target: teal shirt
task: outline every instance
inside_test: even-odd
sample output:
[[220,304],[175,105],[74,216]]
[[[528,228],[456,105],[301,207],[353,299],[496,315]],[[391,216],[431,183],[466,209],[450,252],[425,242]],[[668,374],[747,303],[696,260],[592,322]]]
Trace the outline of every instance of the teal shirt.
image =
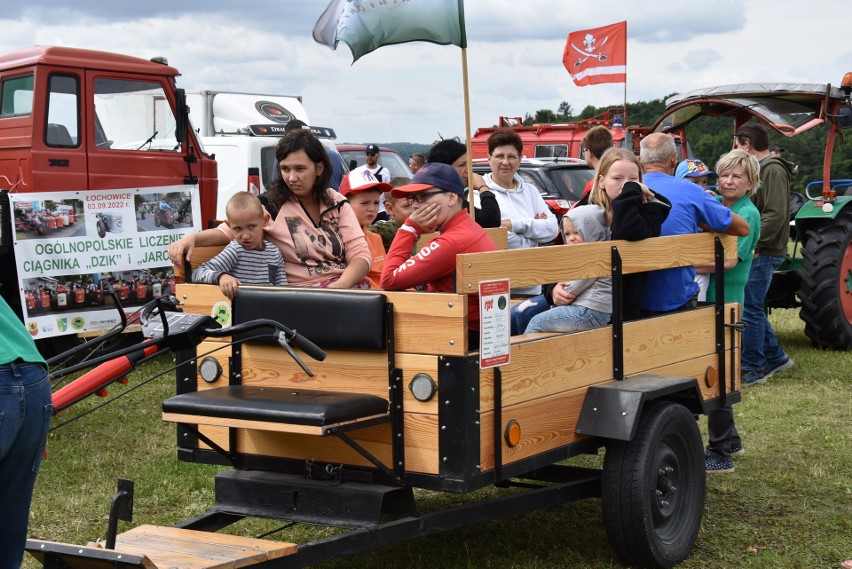
[[2,341],[0,345],[0,365],[6,364],[20,358],[25,362],[47,364],[39,352],[32,337],[18,317],[8,305],[4,299],[0,298],[0,337]]
[[[724,283],[725,291],[725,302],[738,302],[741,306],[744,302],[744,289],[748,279],[756,245],[759,239],[761,226],[760,213],[751,201],[748,195],[744,195],[730,207],[730,210],[744,218],[750,227],[749,235],[738,237],[738,262],[735,267],[725,271]],[[709,286],[706,299],[709,303],[715,301],[715,275],[711,273]],[[721,197],[716,198],[721,202]]]

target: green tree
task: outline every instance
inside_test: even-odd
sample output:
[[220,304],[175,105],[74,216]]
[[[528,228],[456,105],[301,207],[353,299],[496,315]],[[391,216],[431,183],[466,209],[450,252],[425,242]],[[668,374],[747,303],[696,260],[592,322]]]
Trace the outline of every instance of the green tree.
[[559,106],[556,113],[557,119],[561,122],[570,122],[573,117],[573,109],[568,101],[562,101]]
[[528,113],[526,114],[523,122],[525,126],[529,126],[540,122],[541,124],[558,122],[557,116],[552,110],[546,109],[539,109],[533,117]]

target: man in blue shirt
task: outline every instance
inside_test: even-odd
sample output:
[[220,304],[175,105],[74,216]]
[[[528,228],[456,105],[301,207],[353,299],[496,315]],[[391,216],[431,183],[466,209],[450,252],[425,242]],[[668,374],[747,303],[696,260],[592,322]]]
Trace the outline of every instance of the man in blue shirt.
[[[671,211],[662,225],[661,236],[697,233],[702,229],[737,236],[747,236],[750,230],[747,221],[724,206],[696,185],[684,179],[672,176],[678,163],[676,146],[673,137],[663,133],[655,133],[647,136],[640,142],[640,159],[644,172],[643,181],[650,188],[668,198],[671,203]],[[695,267],[689,266],[649,272],[645,296],[641,304],[642,312],[647,315],[693,308],[697,306],[698,285],[695,281]]]

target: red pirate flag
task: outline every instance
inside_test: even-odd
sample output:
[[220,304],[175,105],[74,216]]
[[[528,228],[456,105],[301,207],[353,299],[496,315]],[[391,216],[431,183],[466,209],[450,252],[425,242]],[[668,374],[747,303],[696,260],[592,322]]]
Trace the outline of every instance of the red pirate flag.
[[577,86],[605,83],[626,83],[627,39],[627,21],[602,27],[569,33],[563,55],[563,63]]

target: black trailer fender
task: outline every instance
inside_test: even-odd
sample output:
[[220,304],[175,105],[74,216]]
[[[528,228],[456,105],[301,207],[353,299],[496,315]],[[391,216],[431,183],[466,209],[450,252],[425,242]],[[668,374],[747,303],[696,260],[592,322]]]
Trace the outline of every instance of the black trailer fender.
[[666,400],[680,403],[695,414],[704,414],[712,408],[704,402],[697,380],[693,377],[677,377],[642,374],[619,381],[615,380],[610,382],[589,386],[576,427],[576,433],[581,434],[626,441],[633,439],[645,403],[654,400]]

